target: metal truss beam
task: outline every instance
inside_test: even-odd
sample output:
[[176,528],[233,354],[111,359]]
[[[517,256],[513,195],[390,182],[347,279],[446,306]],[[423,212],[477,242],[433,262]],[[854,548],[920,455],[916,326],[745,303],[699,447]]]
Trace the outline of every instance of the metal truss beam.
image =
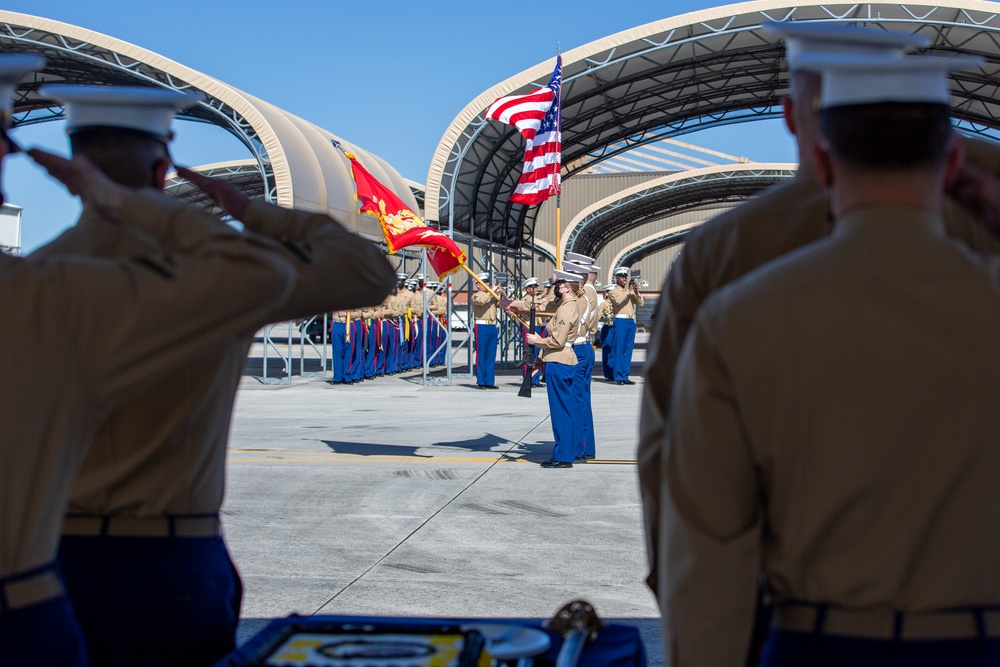
[[[885,3],[787,3],[765,0],[702,11],[642,26],[572,50],[563,55],[563,176],[566,181],[582,170],[643,145],[712,127],[776,117],[788,86],[782,41],[760,29],[767,20],[831,21],[927,35],[934,40],[929,52],[942,54],[975,53],[987,59],[981,70],[956,76],[953,81],[953,113],[964,130],[990,135],[1000,128],[1000,13],[995,3],[977,1],[911,4]],[[523,140],[513,128],[484,120],[482,113],[494,97],[525,92],[547,81],[551,65],[539,65],[486,91],[463,111],[438,147],[427,182],[427,216],[484,239],[518,248],[529,241],[538,209],[511,204],[509,199],[521,170]],[[584,243],[589,251],[604,243],[615,233],[592,230]],[[722,193],[709,195],[716,201],[726,200]],[[733,192],[732,199],[746,197],[746,192]]]

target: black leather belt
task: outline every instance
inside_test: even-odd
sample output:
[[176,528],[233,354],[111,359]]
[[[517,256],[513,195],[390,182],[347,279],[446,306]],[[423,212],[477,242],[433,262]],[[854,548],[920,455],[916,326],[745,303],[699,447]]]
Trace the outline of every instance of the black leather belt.
[[66,536],[152,537],[178,537],[213,537],[221,535],[221,526],[217,513],[204,515],[180,515],[157,517],[127,517],[111,516],[67,515],[64,519],[62,534]]
[[1000,638],[1000,607],[958,609],[954,610],[917,612],[895,612],[891,610],[876,610],[848,609],[823,605],[789,604],[776,607],[772,619],[772,628],[786,631],[861,638],[891,640],[917,640],[991,638]]

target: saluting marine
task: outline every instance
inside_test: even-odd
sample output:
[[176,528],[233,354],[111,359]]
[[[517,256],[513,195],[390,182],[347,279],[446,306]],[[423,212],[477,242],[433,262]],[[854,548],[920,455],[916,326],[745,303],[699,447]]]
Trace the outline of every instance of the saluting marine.
[[[233,649],[241,586],[221,536],[218,514],[223,497],[225,456],[233,401],[254,332],[267,323],[376,303],[392,288],[392,269],[377,247],[343,228],[327,216],[282,209],[259,200],[250,201],[229,184],[180,168],[177,172],[207,193],[225,211],[244,224],[246,238],[268,243],[294,270],[294,287],[284,304],[260,310],[222,343],[203,347],[198,354],[141,392],[134,392],[113,409],[96,436],[74,482],[58,560],[91,652],[107,665],[209,665]],[[41,92],[67,105],[67,126],[74,154],[90,156],[109,176],[130,188],[162,187],[167,168],[172,106],[165,114],[161,97],[169,91],[101,86],[51,86]],[[35,253],[39,258],[73,254],[109,257],[129,256],[147,246],[146,240],[85,213],[78,224]],[[137,614],[120,612],[140,607],[155,609],[155,624]],[[243,269],[231,266],[233,279],[242,279]],[[184,298],[214,287],[206,283]]]
[[[797,67],[800,54],[825,54],[892,53],[900,56],[904,50],[926,46],[931,41],[921,36],[817,22],[796,22],[784,24],[771,23],[767,26],[785,36],[790,94],[783,101],[784,118],[798,148],[799,167],[793,178],[720,215],[693,230],[664,281],[647,355],[639,444],[637,453],[641,496],[648,539],[649,587],[657,591],[658,547],[662,453],[668,444],[665,434],[677,360],[692,323],[703,302],[717,290],[765,264],[831,234],[829,200],[812,167],[812,154],[819,137],[817,101],[820,91],[820,76]],[[976,250],[1000,252],[1000,244],[968,213],[950,201],[945,204],[946,233]],[[998,151],[994,144],[965,137],[967,161],[997,168]]]
[[[207,347],[218,346],[285,300],[294,282],[294,269],[269,241],[239,234],[203,211],[149,190],[130,191],[109,181],[86,160],[68,161],[35,149],[28,154],[81,197],[84,205],[82,219],[98,228],[144,238],[144,245],[128,256],[104,258],[79,257],[13,257],[0,253],[0,299],[11,316],[0,318],[0,362],[10,377],[19,379],[17,391],[6,392],[0,404],[0,511],[3,548],[0,552],[0,652],[4,664],[44,667],[84,667],[88,662],[80,628],[64,592],[63,580],[54,560],[74,474],[111,406]],[[26,73],[42,69],[45,60],[35,55],[0,56],[0,92],[9,116],[11,91]],[[0,160],[9,151],[7,137],[0,137]],[[183,95],[170,98],[170,106],[193,98]]]

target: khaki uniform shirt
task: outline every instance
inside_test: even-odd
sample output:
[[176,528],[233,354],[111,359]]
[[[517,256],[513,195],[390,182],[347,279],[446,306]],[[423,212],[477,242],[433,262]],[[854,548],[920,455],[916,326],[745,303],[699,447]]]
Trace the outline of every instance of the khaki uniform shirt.
[[403,307],[402,296],[400,292],[396,294],[390,294],[385,301],[386,305],[386,317],[392,319],[400,318],[405,312],[405,308]]
[[495,323],[497,318],[497,306],[498,302],[490,293],[480,289],[476,289],[471,296],[473,315],[476,321],[483,320],[489,323]]
[[603,322],[609,324],[613,324],[614,311],[610,300],[605,299],[601,302],[600,309],[600,317]]
[[584,293],[589,305],[587,319],[585,323],[586,329],[586,335],[589,341],[593,342],[595,333],[598,327],[600,319],[599,301],[597,291],[593,284],[587,282],[583,287]]
[[443,293],[435,293],[430,300],[429,309],[432,314],[437,317],[444,317],[447,313],[447,300]]
[[[74,483],[69,508],[69,514],[147,517],[216,513],[223,499],[225,455],[234,398],[254,333],[265,324],[343,308],[356,308],[380,301],[396,281],[392,268],[376,246],[344,229],[326,216],[289,210],[253,200],[242,219],[250,238],[273,238],[295,269],[295,285],[284,306],[257,310],[252,319],[243,319],[237,332],[231,325],[225,343],[202,347],[198,354],[143,391],[132,393],[111,412],[89,450]],[[128,254],[129,247],[94,246],[87,226],[81,225],[69,230],[39,252],[52,256],[82,248],[93,254]],[[215,289],[209,280],[198,287],[202,292]],[[359,311],[351,310],[352,320]]]
[[110,406],[207,347],[221,346],[237,332],[252,326],[287,297],[294,281],[294,271],[271,242],[242,235],[200,210],[150,190],[129,194],[123,210],[123,224],[112,224],[85,206],[79,225],[100,237],[136,238],[132,252],[110,259],[84,257],[0,256],[0,299],[8,312],[0,320],[0,359],[5,375],[0,416],[0,577],[53,561],[73,477]]
[[997,400],[1000,389],[1000,272],[945,236],[942,221],[922,210],[885,207],[857,210],[838,222],[831,237],[780,259],[713,296],[700,310],[678,362],[671,443],[665,454],[661,534],[660,590],[666,654],[672,667],[743,665],[753,624],[759,571],[765,572],[770,597],[777,603],[795,600],[857,608],[910,612],[1000,604],[1000,446]]
[[636,309],[644,304],[644,298],[637,292],[634,293],[625,288],[616,285],[608,293],[606,298],[611,301],[615,316],[628,316],[635,320]]
[[[826,194],[809,169],[802,167],[791,181],[772,187],[759,196],[720,215],[694,230],[670,270],[663,285],[652,334],[647,351],[637,459],[650,571],[647,582],[656,591],[658,528],[662,478],[661,455],[665,447],[664,428],[678,355],[696,313],[705,299],[716,290],[761,266],[796,249],[828,236],[833,228]],[[949,202],[945,206],[945,221],[947,234],[978,250],[1000,253],[1000,243],[964,210]],[[979,154],[985,151],[980,142],[968,141],[968,147]]]
[[511,307],[519,313],[524,314],[529,314],[533,304],[536,311],[536,316],[548,312],[549,315],[554,314],[556,308],[551,306],[552,302],[549,297],[536,292],[534,295],[525,294],[522,298],[511,303]]
[[580,305],[576,296],[572,295],[567,295],[562,298],[562,302],[546,326],[546,337],[535,345],[541,349],[539,357],[543,362],[573,365],[577,363],[576,354],[572,348],[573,338],[578,332],[580,321]]

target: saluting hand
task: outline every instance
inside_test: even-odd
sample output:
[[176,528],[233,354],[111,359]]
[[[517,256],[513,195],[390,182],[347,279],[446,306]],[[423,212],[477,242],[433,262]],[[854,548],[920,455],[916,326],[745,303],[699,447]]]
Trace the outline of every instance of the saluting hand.
[[175,165],[178,174],[195,185],[209,196],[217,206],[235,219],[240,220],[245,212],[246,208],[250,201],[248,197],[227,181],[206,176],[187,168]]
[[51,176],[65,185],[72,194],[79,196],[84,203],[100,211],[105,218],[120,223],[123,204],[129,193],[127,188],[111,180],[87,158],[80,156],[69,159],[33,147],[26,153],[37,163],[48,171]]

